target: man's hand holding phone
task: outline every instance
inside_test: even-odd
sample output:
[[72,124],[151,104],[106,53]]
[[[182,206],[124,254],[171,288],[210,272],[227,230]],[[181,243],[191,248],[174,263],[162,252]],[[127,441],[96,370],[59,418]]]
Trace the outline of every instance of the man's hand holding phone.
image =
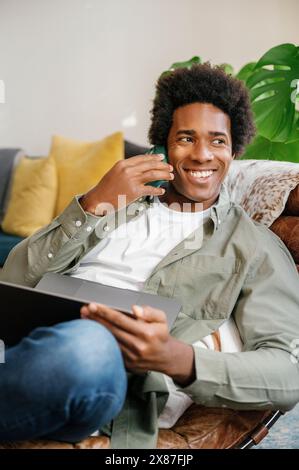
[[80,203],[84,210],[92,214],[99,215],[104,215],[112,209],[117,210],[121,209],[118,196],[122,195],[126,196],[125,203],[127,205],[139,198],[143,196],[158,196],[164,194],[165,189],[146,184],[158,180],[171,180],[174,178],[173,173],[173,167],[169,164],[162,161],[166,157],[162,154],[149,154],[135,156],[128,159],[118,161],[104,176],[96,185],[81,198]]

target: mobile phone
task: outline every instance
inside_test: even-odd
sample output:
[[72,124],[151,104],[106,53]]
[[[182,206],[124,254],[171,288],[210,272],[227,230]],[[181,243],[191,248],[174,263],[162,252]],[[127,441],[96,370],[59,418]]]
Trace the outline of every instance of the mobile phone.
[[[157,146],[154,146],[146,153],[151,154],[163,154],[164,156],[163,162],[168,163],[168,157],[167,152],[165,147],[160,145],[155,145]],[[156,187],[160,187],[162,184],[166,182],[166,180],[158,180],[154,181],[146,183],[146,185],[151,185]]]

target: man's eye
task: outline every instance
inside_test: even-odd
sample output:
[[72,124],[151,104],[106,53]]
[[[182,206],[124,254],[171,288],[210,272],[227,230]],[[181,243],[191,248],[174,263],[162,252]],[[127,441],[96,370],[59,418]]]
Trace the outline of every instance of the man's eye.
[[222,139],[215,139],[214,138],[213,143],[221,144],[225,144],[225,141]]
[[192,141],[192,137],[186,136],[188,137],[182,137],[178,140],[180,141],[187,142],[191,142]]

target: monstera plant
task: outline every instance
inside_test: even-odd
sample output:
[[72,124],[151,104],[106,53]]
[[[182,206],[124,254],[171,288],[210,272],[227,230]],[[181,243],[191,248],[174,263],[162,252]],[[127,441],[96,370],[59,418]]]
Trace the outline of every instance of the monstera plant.
[[[264,159],[290,161],[299,163],[299,47],[292,44],[283,44],[272,48],[268,51],[256,62],[247,63],[236,75],[230,64],[221,64],[226,72],[244,81],[249,90],[257,131],[257,135],[251,144],[247,146],[242,158],[249,159]],[[203,62],[200,57],[196,56],[188,61],[175,63],[161,75],[166,74],[179,67],[190,67],[194,64]]]

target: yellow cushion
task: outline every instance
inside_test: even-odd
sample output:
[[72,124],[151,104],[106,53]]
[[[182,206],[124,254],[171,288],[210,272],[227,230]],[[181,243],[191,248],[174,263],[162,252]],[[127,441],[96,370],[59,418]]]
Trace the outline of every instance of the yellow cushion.
[[54,216],[57,193],[57,176],[55,162],[52,158],[44,158],[36,159],[23,157],[20,161],[15,169],[13,177],[11,193],[7,210],[2,224],[2,228],[5,232],[23,237],[27,237],[49,223],[50,223]]
[[124,142],[122,132],[116,132],[100,141],[92,142],[83,142],[69,139],[59,136],[54,136],[52,142],[50,156],[55,159],[58,177],[58,194],[55,215],[60,214],[70,202],[75,195],[85,193],[92,187],[97,184],[107,171],[119,160],[124,159]]

